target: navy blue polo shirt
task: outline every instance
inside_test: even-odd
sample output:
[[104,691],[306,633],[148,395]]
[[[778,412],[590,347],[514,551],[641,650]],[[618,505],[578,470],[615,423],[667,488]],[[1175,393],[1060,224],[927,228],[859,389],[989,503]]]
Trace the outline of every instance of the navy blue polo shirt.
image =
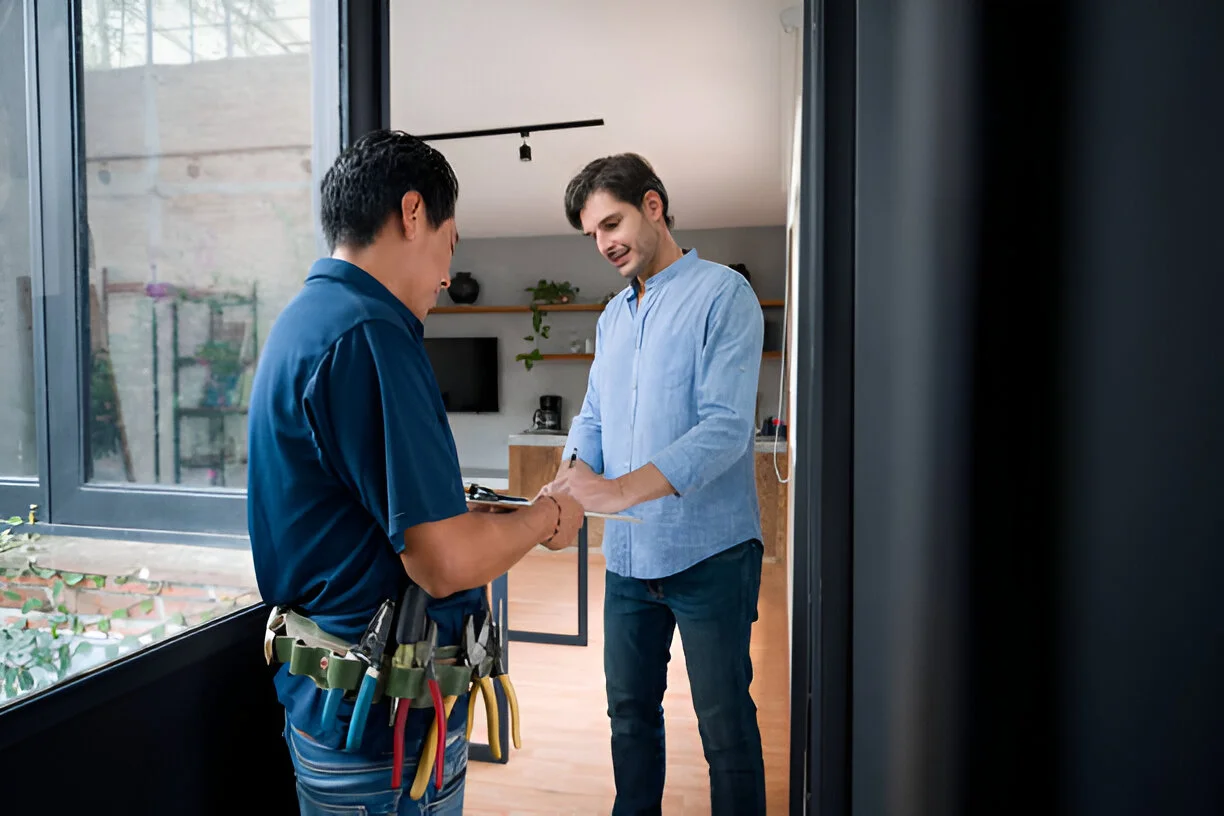
[[[265,603],[291,606],[334,635],[356,644],[383,599],[399,600],[408,581],[400,556],[407,528],[467,512],[459,461],[442,400],[423,344],[423,324],[379,282],[357,266],[331,258],[316,261],[302,289],[276,319],[262,350],[252,389],[248,425],[248,525],[258,588]],[[320,725],[323,696],[309,677],[290,676],[284,664],[274,678],[277,693],[292,725],[328,747],[344,746],[352,703],[342,703],[336,726],[325,733]],[[465,615],[481,608],[481,590],[473,589],[431,602],[428,615],[438,623],[438,644],[458,644]],[[392,749],[386,699],[372,708],[364,736],[362,754],[383,753]],[[407,739],[422,736],[432,719],[431,709],[414,709],[409,719]],[[456,704],[453,723],[467,716]]]

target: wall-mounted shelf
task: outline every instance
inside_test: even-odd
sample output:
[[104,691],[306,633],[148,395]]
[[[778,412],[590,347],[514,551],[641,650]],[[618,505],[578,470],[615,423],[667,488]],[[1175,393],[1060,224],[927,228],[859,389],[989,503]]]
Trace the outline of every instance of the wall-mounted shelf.
[[[483,314],[528,313],[532,308],[528,305],[452,305],[450,306],[436,306],[430,310],[430,314]],[[541,311],[552,312],[601,312],[605,309],[603,304],[591,303],[577,303],[575,304],[552,304],[541,306]],[[785,305],[783,300],[760,300],[762,308],[781,308]]]
[[[555,354],[543,354],[539,361],[591,361],[595,358],[593,354],[577,353],[557,353]],[[766,351],[762,353],[762,359],[778,359],[782,356],[780,351]]]

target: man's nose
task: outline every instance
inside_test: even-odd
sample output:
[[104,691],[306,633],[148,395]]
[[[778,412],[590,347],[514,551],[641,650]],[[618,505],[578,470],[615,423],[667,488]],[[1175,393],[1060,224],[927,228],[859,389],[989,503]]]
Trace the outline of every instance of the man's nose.
[[596,239],[598,249],[601,255],[606,257],[611,245],[613,243],[601,234],[599,234]]
[[451,275],[448,267],[444,272],[440,284],[441,288],[445,289],[449,287],[451,280]]

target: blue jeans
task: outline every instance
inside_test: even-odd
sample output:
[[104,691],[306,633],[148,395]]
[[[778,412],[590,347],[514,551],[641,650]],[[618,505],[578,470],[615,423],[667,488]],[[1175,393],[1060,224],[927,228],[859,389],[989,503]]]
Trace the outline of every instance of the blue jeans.
[[752,623],[756,621],[763,551],[760,541],[753,540],[735,546],[674,575],[653,581],[632,578],[606,573],[604,616],[605,638],[604,659],[616,796],[612,816],[660,814],[665,774],[665,744],[663,702],[674,629],[679,627],[699,730],[710,775],[712,815],[766,813],[763,758],[755,705],[749,690],[753,672],[749,650]]
[[[400,816],[411,814],[432,814],[439,816],[462,814],[469,747],[462,727],[448,731],[442,789],[434,789],[432,775],[421,800],[414,800],[409,796],[421,752],[422,740],[408,740],[406,744],[401,789],[391,789],[392,756],[371,757],[328,748],[319,744],[295,729],[286,720],[285,735],[297,777],[297,791],[301,816],[316,816],[393,814]],[[462,702],[466,711],[467,699],[464,695],[457,703]]]

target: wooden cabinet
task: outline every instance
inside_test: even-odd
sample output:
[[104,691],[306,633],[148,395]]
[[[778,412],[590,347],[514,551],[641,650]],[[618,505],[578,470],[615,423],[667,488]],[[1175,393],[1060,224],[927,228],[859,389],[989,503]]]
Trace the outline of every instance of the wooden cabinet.
[[775,473],[775,457],[773,452],[756,452],[755,457],[755,476],[761,515],[764,556],[767,560],[785,561],[788,535],[789,509],[787,484],[780,482],[778,478],[787,479],[789,463],[787,448],[781,446],[776,457],[777,467]]
[[[764,555],[769,560],[785,560],[788,523],[788,496],[787,485],[779,482],[774,467],[774,455],[772,451],[755,453],[755,476],[761,515]],[[512,495],[531,497],[555,476],[561,464],[562,445],[509,445],[508,491]],[[590,519],[588,528],[589,546],[593,548],[602,546],[603,519]],[[777,458],[778,471],[785,480],[788,473],[788,459],[785,447],[780,447]]]

